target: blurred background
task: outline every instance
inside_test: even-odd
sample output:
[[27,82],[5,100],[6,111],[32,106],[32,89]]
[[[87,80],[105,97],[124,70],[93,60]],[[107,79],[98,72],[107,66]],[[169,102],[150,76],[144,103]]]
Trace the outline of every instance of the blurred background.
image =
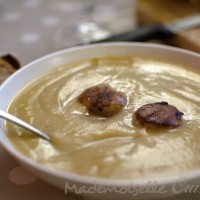
[[23,65],[37,58],[52,52],[65,48],[87,42],[91,40],[104,38],[112,34],[116,34],[122,32],[132,29],[136,27],[136,19],[135,14],[137,6],[136,0],[57,0],[0,0],[0,53],[7,52],[11,52],[18,57]]
[[[52,52],[62,49],[96,40],[101,39],[117,34],[127,32],[131,30],[135,30],[140,27],[155,23],[169,23],[186,16],[191,15],[200,11],[200,0],[111,0],[0,0],[0,54],[8,52],[16,56],[20,61],[24,65],[40,57]],[[149,41],[152,42],[159,42],[177,46],[199,52],[200,40],[198,36],[200,32],[198,27],[197,29],[187,32],[180,33],[176,39],[172,41]]]

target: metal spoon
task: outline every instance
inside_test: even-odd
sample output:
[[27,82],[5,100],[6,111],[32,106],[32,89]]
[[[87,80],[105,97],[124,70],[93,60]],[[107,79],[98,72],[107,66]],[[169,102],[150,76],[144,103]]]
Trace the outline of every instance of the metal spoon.
[[35,128],[27,123],[16,117],[4,111],[0,110],[0,118],[2,118],[22,127],[28,130],[42,138],[48,141],[50,141],[50,137],[45,133]]

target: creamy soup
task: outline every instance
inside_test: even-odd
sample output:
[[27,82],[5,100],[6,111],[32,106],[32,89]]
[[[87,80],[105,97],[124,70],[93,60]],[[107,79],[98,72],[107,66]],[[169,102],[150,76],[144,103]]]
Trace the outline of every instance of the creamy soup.
[[[60,170],[82,175],[112,179],[135,179],[156,178],[182,174],[200,168],[200,72],[192,69],[188,67],[164,61],[145,58],[133,57],[116,58],[108,57],[107,58],[93,59],[58,67],[24,87],[16,96],[9,106],[8,111],[38,128],[48,133],[53,142],[48,142],[16,126],[7,123],[9,138],[17,149],[30,158],[40,163]],[[113,116],[108,118],[90,115],[87,110],[78,100],[78,97],[85,89],[102,83],[107,84],[126,95],[127,99],[127,104],[120,112]],[[181,127],[170,129],[146,128],[136,123],[133,117],[133,113],[141,106],[148,103],[165,101],[172,105],[176,106],[184,115]]]

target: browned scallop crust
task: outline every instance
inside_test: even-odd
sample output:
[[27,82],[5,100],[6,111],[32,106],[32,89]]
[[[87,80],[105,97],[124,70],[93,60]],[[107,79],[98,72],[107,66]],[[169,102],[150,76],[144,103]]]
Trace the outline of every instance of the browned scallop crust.
[[165,127],[174,128],[180,126],[182,122],[181,118],[182,118],[183,113],[181,112],[175,107],[171,105],[170,105],[166,102],[156,102],[158,103],[153,103],[144,105],[139,108],[136,112],[135,114],[136,118],[142,125],[149,126]]
[[86,89],[79,97],[79,102],[83,104],[88,110],[91,114],[108,117],[113,115],[117,113],[126,105],[127,101],[126,96],[120,92],[118,92],[109,86],[104,84],[102,84]]

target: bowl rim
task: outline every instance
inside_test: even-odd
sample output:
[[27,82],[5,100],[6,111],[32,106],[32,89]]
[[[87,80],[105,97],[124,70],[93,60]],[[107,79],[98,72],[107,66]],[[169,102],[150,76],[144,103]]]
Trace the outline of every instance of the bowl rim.
[[[90,185],[94,185],[94,180],[97,185],[112,187],[130,187],[130,183],[132,187],[137,187],[141,185],[145,185],[149,182],[155,181],[160,185],[171,185],[175,183],[175,182],[183,177],[188,178],[188,180],[193,179],[200,176],[200,169],[194,170],[194,171],[179,175],[159,178],[151,179],[136,179],[132,180],[116,179],[110,179],[80,175],[55,169],[44,165],[33,160],[27,157],[23,154],[18,151],[9,141],[5,133],[0,129],[0,142],[6,151],[18,160],[30,166],[43,173],[52,175],[57,177],[61,179],[70,180],[74,181],[78,183]],[[98,46],[104,47],[111,46],[134,46],[142,48],[155,48],[187,55],[198,58],[200,61],[200,54],[187,50],[176,47],[166,46],[168,45],[150,43],[132,42],[111,42],[107,43],[95,44],[89,45],[72,47],[67,49],[60,50],[42,57],[31,62],[23,67],[18,71],[12,75],[1,85],[0,90],[0,96],[2,89],[9,85],[13,78],[19,74],[24,70],[29,68],[42,61],[50,58],[51,57],[55,57],[61,54],[66,53],[73,51],[82,50],[89,48],[95,48]]]

